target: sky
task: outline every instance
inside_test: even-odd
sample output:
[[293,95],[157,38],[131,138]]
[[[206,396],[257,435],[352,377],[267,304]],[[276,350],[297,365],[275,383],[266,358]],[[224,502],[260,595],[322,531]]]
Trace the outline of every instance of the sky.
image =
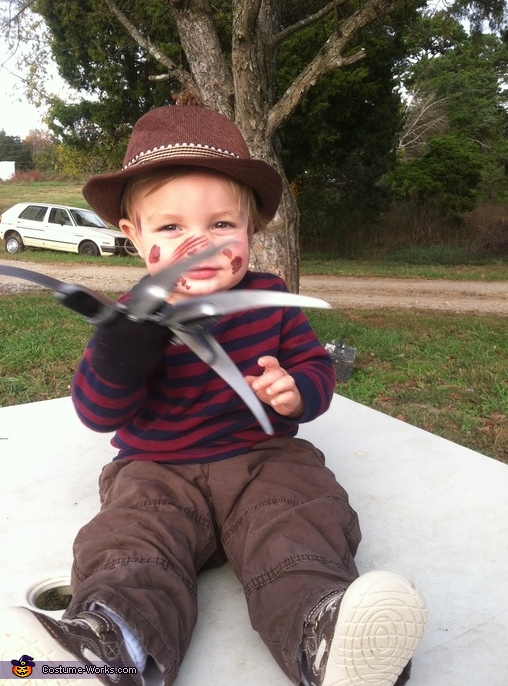
[[44,112],[28,104],[23,94],[23,83],[19,76],[19,71],[17,67],[15,58],[10,59],[4,43],[2,42],[0,49],[0,130],[4,130],[8,136],[18,136],[22,139],[26,137],[30,130],[36,128],[44,128],[41,121]]
[[[45,107],[38,108],[28,103],[24,94],[24,85],[22,77],[22,71],[17,67],[18,56],[13,56],[9,51],[4,38],[0,35],[0,130],[4,130],[8,136],[18,136],[23,140],[32,129],[47,129],[41,121],[47,111]],[[51,81],[47,90],[61,94],[68,90],[65,84],[59,77],[55,68],[52,72]]]

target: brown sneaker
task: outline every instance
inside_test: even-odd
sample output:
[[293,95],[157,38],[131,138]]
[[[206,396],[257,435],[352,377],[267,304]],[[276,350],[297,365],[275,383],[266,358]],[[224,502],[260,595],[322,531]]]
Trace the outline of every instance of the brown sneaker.
[[[76,673],[76,668],[84,667],[87,674],[93,674],[97,680],[87,680],[87,684],[105,684],[113,686],[144,686],[144,682],[128,653],[120,630],[107,615],[99,611],[86,611],[71,620],[56,620],[42,613],[35,612],[23,607],[11,607],[0,611],[0,660],[8,663],[26,653],[35,664],[32,674],[33,679],[56,679],[59,686],[82,686],[83,674]],[[49,674],[48,669],[58,669],[57,673]]]
[[345,590],[337,591],[324,598],[308,615],[304,629],[302,665],[303,686],[403,686],[410,677],[410,660],[417,649],[424,634],[427,616],[424,599],[411,582],[397,574],[382,571],[368,572],[356,580]]

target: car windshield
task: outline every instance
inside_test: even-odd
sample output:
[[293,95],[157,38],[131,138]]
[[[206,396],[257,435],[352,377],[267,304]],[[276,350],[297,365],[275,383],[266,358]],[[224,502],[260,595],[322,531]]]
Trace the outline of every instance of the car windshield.
[[78,226],[101,228],[108,228],[106,224],[93,212],[89,210],[83,209],[71,209],[70,211],[72,215],[74,220]]

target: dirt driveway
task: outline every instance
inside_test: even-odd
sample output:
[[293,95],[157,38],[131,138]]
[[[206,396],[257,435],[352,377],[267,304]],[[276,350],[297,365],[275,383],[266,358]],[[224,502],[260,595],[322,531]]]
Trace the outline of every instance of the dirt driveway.
[[338,277],[304,276],[301,280],[301,293],[321,297],[337,308],[352,307],[362,309],[374,309],[378,308],[435,310],[457,312],[473,312],[494,313],[508,315],[508,282],[457,281],[426,279],[411,279]]
[[[380,308],[433,310],[459,312],[478,312],[508,315],[508,282],[452,281],[444,280],[340,277],[330,276],[301,276],[300,293],[322,298],[337,308],[373,309]],[[104,261],[97,265],[47,264],[24,262],[16,266],[42,272],[55,278],[84,285],[98,291],[126,291],[146,273],[143,267],[108,266]],[[36,287],[28,282],[0,275],[0,292],[18,292]],[[11,261],[0,260],[0,265],[14,265]]]

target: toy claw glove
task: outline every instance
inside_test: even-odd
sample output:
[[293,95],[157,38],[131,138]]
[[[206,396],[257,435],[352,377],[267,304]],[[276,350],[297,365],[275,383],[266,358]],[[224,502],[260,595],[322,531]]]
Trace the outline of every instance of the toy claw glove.
[[165,349],[171,338],[171,333],[169,329],[151,321],[133,322],[125,316],[118,316],[109,324],[98,327],[92,340],[93,344],[91,362],[94,371],[105,380],[115,384],[127,386],[137,385],[152,375],[163,358]]

